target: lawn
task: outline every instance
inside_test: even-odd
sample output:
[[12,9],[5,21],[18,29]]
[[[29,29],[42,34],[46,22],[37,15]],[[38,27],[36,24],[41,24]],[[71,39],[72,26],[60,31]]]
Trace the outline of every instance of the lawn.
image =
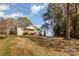
[[1,56],[5,55],[3,56],[8,55],[9,55],[9,52],[10,48],[9,50],[10,42],[10,38],[6,38],[2,37],[0,39],[0,54]]
[[74,55],[79,55],[79,46],[78,48],[79,44],[79,40],[68,40],[56,39],[52,39],[46,38],[48,39],[44,38],[34,38],[20,37],[12,37],[6,38],[8,37],[4,38],[6,37],[1,37],[0,40],[0,55],[3,56],[64,56],[68,55],[66,56],[71,55],[71,56]]

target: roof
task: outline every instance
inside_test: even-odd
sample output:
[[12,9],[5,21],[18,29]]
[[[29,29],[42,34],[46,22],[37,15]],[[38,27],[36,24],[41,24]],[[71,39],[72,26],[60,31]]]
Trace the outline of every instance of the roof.
[[33,26],[27,26],[29,27],[25,27],[28,29],[37,29]]

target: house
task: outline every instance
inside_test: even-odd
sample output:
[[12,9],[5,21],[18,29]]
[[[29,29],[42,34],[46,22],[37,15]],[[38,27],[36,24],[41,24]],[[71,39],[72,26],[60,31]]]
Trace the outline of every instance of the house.
[[24,36],[22,35],[26,36],[27,35],[36,36],[40,35],[41,31],[37,29],[39,28],[36,27],[31,25],[24,28],[20,27],[17,27],[17,35],[20,36]]
[[23,33],[24,31],[23,35],[30,35],[35,36],[39,35],[38,30],[33,26],[29,26],[25,28],[24,27]]

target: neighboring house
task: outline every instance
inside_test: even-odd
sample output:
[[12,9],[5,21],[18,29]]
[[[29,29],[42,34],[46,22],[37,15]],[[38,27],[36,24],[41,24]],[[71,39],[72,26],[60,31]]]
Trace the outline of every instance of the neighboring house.
[[37,29],[33,26],[29,26],[25,28],[24,27],[23,33],[24,31],[23,35],[30,35],[35,36],[39,35],[39,33]]
[[17,35],[19,36],[23,36],[24,34],[24,36],[28,35],[35,36],[40,35],[40,34],[37,28],[31,25],[32,26],[28,26],[24,28],[20,27],[17,27]]

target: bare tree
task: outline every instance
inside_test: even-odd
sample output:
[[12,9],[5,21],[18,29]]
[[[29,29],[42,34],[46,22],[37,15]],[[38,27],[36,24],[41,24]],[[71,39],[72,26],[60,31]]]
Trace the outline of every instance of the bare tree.
[[16,27],[17,27],[17,21],[13,18],[9,18],[5,19],[1,19],[0,22],[0,33],[2,34],[6,34],[6,36],[9,36],[10,30],[11,28]]

